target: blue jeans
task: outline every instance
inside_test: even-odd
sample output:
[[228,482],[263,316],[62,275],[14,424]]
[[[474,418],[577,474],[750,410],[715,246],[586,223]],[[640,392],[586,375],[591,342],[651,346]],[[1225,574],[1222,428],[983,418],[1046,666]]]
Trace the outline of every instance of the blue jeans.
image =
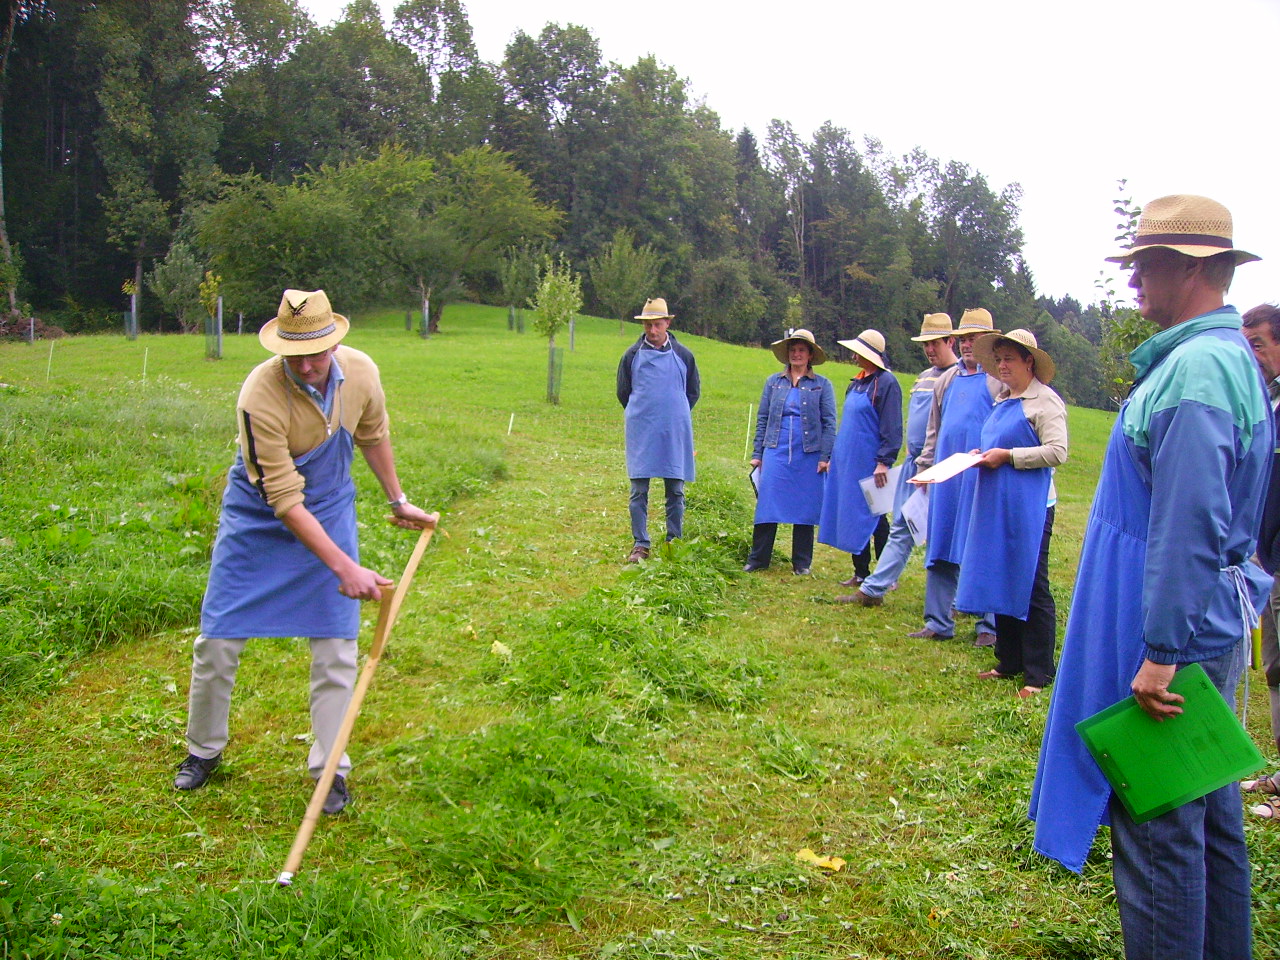
[[[633,538],[636,546],[651,547],[651,542],[648,533],[648,502],[650,478],[631,478],[629,509]],[[676,478],[664,478],[666,501],[666,537],[668,541],[681,537],[685,504],[684,487],[684,480]]]
[[[1243,829],[1239,784],[1233,783],[1143,824],[1135,824],[1114,795],[1110,807],[1113,873],[1127,960],[1247,960],[1251,955],[1250,904],[1250,871]],[[1228,654],[1200,664],[1228,702],[1233,704],[1244,661],[1242,644],[1237,644]]]
[[[954,633],[953,601],[958,587],[959,564],[938,560],[927,570],[924,613],[924,626],[940,636],[951,637]],[[983,613],[976,624],[976,632],[996,634],[995,618],[989,613]]]
[[860,584],[859,589],[870,597],[882,597],[898,579],[905,567],[915,544],[905,520],[900,514],[891,525],[887,541],[880,555],[874,572]]

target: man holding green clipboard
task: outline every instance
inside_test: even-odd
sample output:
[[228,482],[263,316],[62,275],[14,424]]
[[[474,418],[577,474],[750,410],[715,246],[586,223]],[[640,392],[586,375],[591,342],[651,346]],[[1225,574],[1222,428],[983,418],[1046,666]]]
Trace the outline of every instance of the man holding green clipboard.
[[[1111,825],[1113,875],[1128,959],[1193,960],[1250,957],[1250,878],[1238,785],[1234,782],[1139,823],[1120,801],[1075,726],[1132,694],[1143,711],[1159,722],[1200,723],[1195,706],[1169,687],[1179,668],[1196,663],[1230,703],[1246,660],[1246,638],[1271,587],[1271,578],[1251,561],[1273,452],[1272,413],[1237,312],[1223,302],[1236,266],[1260,258],[1233,247],[1230,211],[1208,198],[1180,195],[1153,200],[1143,211],[1132,248],[1109,259],[1134,268],[1131,281],[1140,314],[1161,329],[1130,355],[1138,377],[1115,422],[1084,539],[1056,687],[1051,703],[1031,803],[1036,851],[1081,872],[1099,824]],[[1173,770],[1174,755],[1157,757]]]

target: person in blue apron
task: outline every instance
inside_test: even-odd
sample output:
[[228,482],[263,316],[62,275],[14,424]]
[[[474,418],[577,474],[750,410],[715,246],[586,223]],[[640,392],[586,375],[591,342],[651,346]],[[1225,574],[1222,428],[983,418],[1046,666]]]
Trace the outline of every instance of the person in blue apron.
[[979,673],[981,679],[1002,679],[1024,674],[1025,682],[1017,694],[1023,700],[1038,693],[1053,680],[1056,633],[1056,609],[1048,578],[1049,549],[1057,499],[1052,472],[1068,458],[1067,407],[1049,385],[1055,374],[1055,364],[1030,331],[1018,328],[1005,334],[986,334],[976,341],[972,349],[983,369],[993,372],[1004,386],[982,428],[979,445],[983,459],[971,470],[977,479],[956,598],[957,608],[994,611],[996,622],[996,667]]
[[907,452],[900,473],[894,503],[894,518],[885,548],[873,573],[862,581],[854,593],[836,599],[864,606],[880,606],[886,593],[894,589],[916,543],[903,514],[903,505],[916,488],[909,482],[916,472],[915,458],[922,454],[935,387],[940,377],[958,362],[955,352],[952,319],[945,312],[924,315],[919,336],[910,339],[920,343],[931,366],[919,374],[909,393],[906,432]]
[[[1267,383],[1269,399],[1274,416],[1280,409],[1280,307],[1265,302],[1243,313],[1242,330]],[[1280,579],[1277,579],[1261,617],[1260,651],[1264,678],[1268,688],[1272,734],[1277,753],[1280,753],[1280,634],[1277,619],[1280,614]],[[1280,450],[1277,449],[1260,527],[1257,557],[1263,568],[1274,576],[1280,568]],[[1264,775],[1241,782],[1242,791],[1262,795],[1262,802],[1251,805],[1251,813],[1280,825],[1280,770],[1268,775]]]
[[682,537],[685,505],[684,484],[696,479],[691,413],[700,396],[700,378],[692,352],[668,330],[673,317],[662,298],[647,300],[641,314],[634,317],[644,325],[644,334],[622,356],[617,373],[617,397],[624,410],[624,427],[627,468],[631,486],[629,504],[633,543],[627,562],[640,562],[649,556],[651,542],[648,531],[648,499],[651,478],[663,478],[666,498],[666,540]]
[[[376,366],[367,355],[339,344],[350,328],[347,318],[333,312],[324,291],[285,290],[277,315],[260,330],[260,343],[275,355],[249,372],[236,403],[240,446],[228,476],[201,617],[201,631],[194,644],[187,731],[188,753],[173,783],[179,791],[202,787],[219,764],[227,742],[230,701],[241,653],[248,638],[307,637],[310,643],[312,743],[307,765],[313,778],[319,778],[350,698],[356,674],[360,600],[381,599],[380,588],[392,581],[359,564],[352,462],[357,445],[387,495],[393,524],[413,530],[436,524],[438,517],[411,504],[400,486],[390,440],[384,396]],[[348,804],[350,760],[344,753],[324,809],[335,814]]]
[[867,545],[882,515],[872,513],[859,481],[871,477],[876,486],[882,488],[888,483],[888,472],[899,454],[902,442],[901,386],[888,367],[884,336],[878,331],[869,328],[853,339],[837,342],[852,351],[861,371],[850,383],[846,391],[842,416],[831,457],[820,518],[819,541],[851,554],[860,553]]
[[[960,362],[938,379],[926,431],[925,446],[915,463],[920,471],[954,454],[978,447],[981,429],[1003,385],[980,366],[973,353],[973,343],[982,335],[996,332],[990,312],[981,308],[966,309],[955,332]],[[940,641],[954,637],[954,604],[977,475],[969,469],[950,482],[931,485],[928,491],[927,540],[925,550],[926,583],[923,627],[907,636]],[[977,615],[975,646],[989,646],[995,643],[995,617],[987,611],[968,611]]]
[[[1115,420],[1084,535],[1054,692],[1050,702],[1028,815],[1035,821],[1034,850],[1081,873],[1100,825],[1110,825],[1111,867],[1127,959],[1181,958],[1248,958],[1251,954],[1251,879],[1239,785],[1234,782],[1138,825],[1130,816],[1077,733],[1076,724],[1132,694],[1139,706],[1158,722],[1180,713],[1182,697],[1167,688],[1179,668],[1198,662],[1228,703],[1234,702],[1257,612],[1266,602],[1272,579],[1252,561],[1274,450],[1273,424],[1265,387],[1241,330],[1241,315],[1224,300],[1236,266],[1260,258],[1233,247],[1231,214],[1208,197],[1177,195],[1153,200],[1142,209],[1133,247],[1110,259],[1133,268],[1130,284],[1141,315],[1160,329],[1129,354],[1137,377]],[[1152,759],[1171,768],[1186,761],[1172,755]]]
[[827,378],[813,373],[812,366],[826,362],[826,353],[807,329],[798,329],[770,346],[775,357],[786,366],[784,371],[767,377],[761,396],[751,466],[759,471],[752,549],[744,568],[747,572],[769,567],[778,523],[792,523],[792,568],[795,575],[809,575],[812,563],[815,528],[821,516],[825,478],[836,436],[836,418],[833,386]]

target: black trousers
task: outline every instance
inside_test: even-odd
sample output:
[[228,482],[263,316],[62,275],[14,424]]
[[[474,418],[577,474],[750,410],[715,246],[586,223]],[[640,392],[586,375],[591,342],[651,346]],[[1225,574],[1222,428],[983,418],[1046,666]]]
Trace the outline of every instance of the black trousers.
[[[792,570],[804,570],[811,567],[814,547],[815,525],[796,524],[792,526]],[[760,523],[754,525],[752,548],[747,562],[760,568],[769,566],[778,527],[778,523]]]
[[869,577],[871,572],[870,565],[874,548],[874,558],[878,560],[887,541],[890,530],[890,526],[887,515],[880,515],[879,521],[867,545],[861,553],[853,554],[852,557],[855,574],[862,579]]
[[1049,587],[1048,570],[1049,547],[1056,508],[1048,507],[1032,590],[1028,619],[1024,621],[1004,614],[996,614],[996,670],[1007,675],[1023,673],[1026,685],[1043,688],[1053,681],[1056,671],[1054,656],[1056,637],[1056,606]]

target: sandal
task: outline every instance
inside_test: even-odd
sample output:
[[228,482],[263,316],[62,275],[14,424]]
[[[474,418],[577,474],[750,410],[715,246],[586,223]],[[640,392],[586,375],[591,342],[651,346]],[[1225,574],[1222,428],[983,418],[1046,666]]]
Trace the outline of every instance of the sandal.
[[1263,803],[1251,806],[1249,809],[1255,815],[1265,820],[1280,820],[1280,799],[1274,798]]
[[1280,784],[1275,777],[1264,776],[1257,779],[1243,781],[1240,789],[1244,792],[1254,792],[1273,796],[1280,795]]
[[1008,679],[1012,677],[1012,675],[1002,673],[995,669],[991,669],[977,673],[977,679]]
[[1025,685],[1021,689],[1017,691],[1016,696],[1020,699],[1028,699],[1040,693],[1043,688],[1029,685]]

